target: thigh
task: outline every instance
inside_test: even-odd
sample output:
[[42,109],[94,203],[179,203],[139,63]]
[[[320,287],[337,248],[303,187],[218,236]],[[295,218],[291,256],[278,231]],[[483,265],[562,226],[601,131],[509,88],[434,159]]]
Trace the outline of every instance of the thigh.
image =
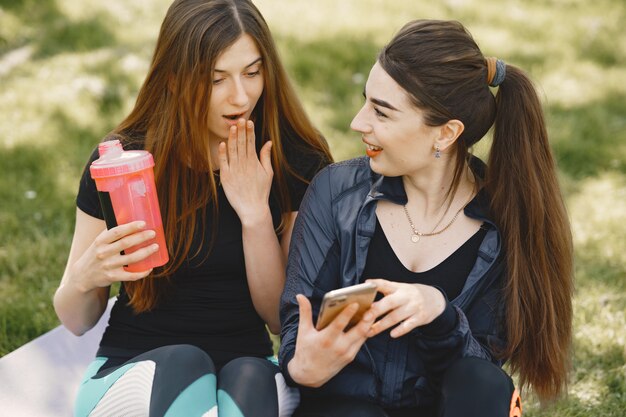
[[501,368],[486,360],[477,358],[462,358],[451,366],[444,375],[442,382],[442,389],[440,403],[440,417],[454,417],[462,415],[468,417],[509,417],[511,399],[514,392],[514,386],[512,380]]
[[212,361],[205,352],[196,347],[188,345],[173,345],[155,349],[132,358],[122,364],[101,370],[106,367],[107,358],[98,358],[90,365],[80,387],[75,408],[75,416],[79,417],[88,416],[92,417],[116,415],[125,415],[159,417],[180,414],[181,410],[187,410],[185,415],[203,415],[216,407],[216,394],[215,371]]
[[234,417],[243,416],[247,417],[264,416],[290,416],[299,402],[299,390],[287,386],[277,365],[264,358],[243,357],[232,360],[221,369],[218,376],[218,403],[220,417]]
[[326,397],[322,398],[305,398],[294,414],[294,417],[387,417],[388,415],[381,407],[362,400],[346,398],[332,397]]

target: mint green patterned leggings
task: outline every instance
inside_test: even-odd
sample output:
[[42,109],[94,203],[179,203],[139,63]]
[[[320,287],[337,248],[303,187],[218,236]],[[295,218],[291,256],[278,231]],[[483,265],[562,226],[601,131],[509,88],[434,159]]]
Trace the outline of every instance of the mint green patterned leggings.
[[225,365],[216,376],[215,366],[207,353],[197,347],[189,345],[173,345],[155,349],[137,356],[121,365],[109,367],[104,366],[110,358],[98,357],[88,367],[79,390],[74,413],[75,417],[143,416],[148,417],[218,417],[224,417],[289,416],[300,402],[297,390],[287,387],[277,365],[269,360],[261,358],[245,357],[235,359]]

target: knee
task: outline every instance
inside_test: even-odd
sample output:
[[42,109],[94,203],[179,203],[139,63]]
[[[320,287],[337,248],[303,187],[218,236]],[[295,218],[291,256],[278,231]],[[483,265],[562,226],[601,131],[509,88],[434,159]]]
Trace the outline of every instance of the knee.
[[505,383],[512,382],[509,376],[499,367],[487,360],[473,357],[466,357],[458,360],[448,369],[444,375],[444,380],[462,378],[468,381],[470,380],[479,383],[489,384],[494,383]]
[[266,384],[268,380],[275,381],[275,374],[279,372],[277,367],[267,360],[262,358],[248,357],[241,357],[228,362],[221,370],[218,378],[218,382],[220,386],[232,383],[243,384],[241,383],[254,384]]
[[162,357],[162,363],[169,367],[183,371],[193,371],[197,373],[208,374],[215,374],[215,367],[212,360],[206,352],[196,346],[190,345],[182,344],[180,345],[173,345],[160,348]]
[[457,396],[461,391],[465,397],[469,393],[477,397],[481,397],[480,393],[489,393],[494,396],[500,393],[505,397],[510,397],[514,390],[514,386],[510,377],[499,367],[487,360],[478,358],[467,357],[459,359],[445,372],[442,382],[442,396]]
[[218,376],[218,390],[217,395],[221,415],[224,410],[226,414],[231,415],[229,410],[236,410],[235,415],[257,415],[259,410],[264,410],[264,415],[279,415],[278,397],[275,376],[278,372],[278,368],[267,360],[260,358],[244,357],[232,360],[221,369]]

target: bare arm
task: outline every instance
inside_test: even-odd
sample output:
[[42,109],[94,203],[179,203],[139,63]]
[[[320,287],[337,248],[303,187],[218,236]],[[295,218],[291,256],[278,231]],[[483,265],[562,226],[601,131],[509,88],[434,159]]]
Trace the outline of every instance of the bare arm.
[[63,324],[76,335],[81,335],[95,325],[105,309],[109,293],[109,287],[96,288],[88,292],[79,284],[77,279],[72,277],[72,267],[101,232],[106,229],[105,222],[90,216],[78,209],[76,215],[75,230],[66,267],[59,287],[54,296],[54,305],[56,313]]
[[77,208],[75,230],[67,263],[61,282],[54,296],[54,308],[63,325],[76,335],[81,335],[93,327],[105,311],[111,282],[141,279],[149,274],[150,270],[137,273],[126,272],[122,266],[145,258],[156,250],[154,245],[143,248],[129,255],[121,255],[120,251],[154,237],[154,231],[144,230],[144,222],[134,222],[106,230],[105,221],[92,217]]
[[284,287],[286,262],[290,239],[297,212],[290,213],[280,243],[277,238],[273,226],[269,207],[265,219],[256,225],[252,224],[242,224],[243,245],[248,283],[253,303],[257,311],[267,324],[272,333],[278,334],[280,330],[279,311],[280,297]]

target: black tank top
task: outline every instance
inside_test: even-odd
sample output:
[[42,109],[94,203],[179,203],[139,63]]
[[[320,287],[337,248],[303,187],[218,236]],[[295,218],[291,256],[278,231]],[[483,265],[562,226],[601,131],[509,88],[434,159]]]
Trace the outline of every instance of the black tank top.
[[381,278],[397,282],[414,283],[435,286],[441,289],[451,301],[461,293],[468,275],[475,263],[479,247],[487,231],[481,227],[478,231],[446,259],[431,269],[423,272],[414,272],[407,269],[400,261],[390,245],[377,218],[375,232],[369,247],[365,268],[361,281],[372,278]]

